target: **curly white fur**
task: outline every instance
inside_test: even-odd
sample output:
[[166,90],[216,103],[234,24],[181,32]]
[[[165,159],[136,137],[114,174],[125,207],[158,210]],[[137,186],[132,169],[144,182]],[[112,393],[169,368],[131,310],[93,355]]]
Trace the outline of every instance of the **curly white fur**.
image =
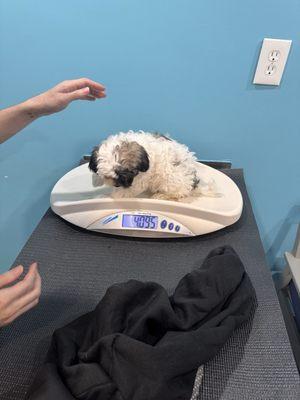
[[[200,176],[199,165],[195,156],[186,146],[165,136],[141,131],[136,132],[130,131],[126,133],[120,132],[119,134],[110,136],[94,151],[93,158],[93,169],[97,174],[97,184],[107,184],[111,186],[115,186],[118,179],[118,171],[125,169],[130,175],[131,171],[135,174],[130,187],[115,187],[112,193],[113,198],[135,197],[145,192],[149,192],[154,198],[178,200],[195,195],[200,195],[213,196],[215,192],[214,183],[206,176]],[[148,168],[145,172],[139,171],[140,165],[144,165],[142,158],[148,157]],[[122,152],[122,148],[126,144],[127,147]],[[135,143],[136,147],[130,145]],[[145,151],[146,155],[141,152]]]

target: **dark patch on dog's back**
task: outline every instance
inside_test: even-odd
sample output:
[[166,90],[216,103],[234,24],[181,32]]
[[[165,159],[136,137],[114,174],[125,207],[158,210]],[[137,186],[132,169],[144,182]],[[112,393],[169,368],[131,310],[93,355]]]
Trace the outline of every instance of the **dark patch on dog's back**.
[[156,138],[162,138],[169,141],[172,141],[172,139],[158,132],[155,132],[151,134]]
[[192,186],[193,190],[195,190],[200,182],[200,180],[197,175],[196,171],[194,171],[194,174]]
[[181,162],[182,161],[175,160],[177,161],[173,161],[172,164],[172,165],[176,167],[179,166],[180,166]]

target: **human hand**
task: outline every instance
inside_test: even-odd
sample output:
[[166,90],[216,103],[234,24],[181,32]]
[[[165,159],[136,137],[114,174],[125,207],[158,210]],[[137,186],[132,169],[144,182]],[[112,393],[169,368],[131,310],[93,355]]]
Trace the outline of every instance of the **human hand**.
[[36,118],[40,116],[47,115],[61,111],[67,107],[69,103],[75,100],[85,100],[94,101],[94,100],[106,97],[104,86],[87,78],[81,78],[74,80],[67,80],[60,83],[51,89],[24,102],[27,110],[31,115],[32,118]]
[[38,303],[41,292],[41,279],[38,271],[38,267],[37,263],[31,264],[28,272],[24,278],[20,281],[11,286],[8,286],[17,280],[23,272],[23,266],[19,265],[11,270],[6,272],[0,276],[0,326],[6,326],[22,314],[32,308]]

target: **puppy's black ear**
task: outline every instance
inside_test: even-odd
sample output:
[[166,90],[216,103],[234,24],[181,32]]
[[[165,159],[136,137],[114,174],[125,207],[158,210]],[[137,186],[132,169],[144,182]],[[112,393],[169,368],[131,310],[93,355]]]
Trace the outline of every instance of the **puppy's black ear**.
[[99,146],[97,146],[93,149],[89,163],[89,169],[95,173],[97,173],[98,168],[97,161],[98,156]]
[[142,172],[146,172],[149,168],[149,157],[147,151],[143,148],[145,147],[140,146],[140,159],[137,166],[138,171]]

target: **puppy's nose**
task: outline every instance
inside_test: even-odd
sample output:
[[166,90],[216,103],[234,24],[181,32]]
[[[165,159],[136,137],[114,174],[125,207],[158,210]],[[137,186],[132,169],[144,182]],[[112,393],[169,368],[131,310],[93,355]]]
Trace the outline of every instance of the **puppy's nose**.
[[113,178],[113,182],[112,183],[114,187],[120,187],[121,185],[117,178]]

